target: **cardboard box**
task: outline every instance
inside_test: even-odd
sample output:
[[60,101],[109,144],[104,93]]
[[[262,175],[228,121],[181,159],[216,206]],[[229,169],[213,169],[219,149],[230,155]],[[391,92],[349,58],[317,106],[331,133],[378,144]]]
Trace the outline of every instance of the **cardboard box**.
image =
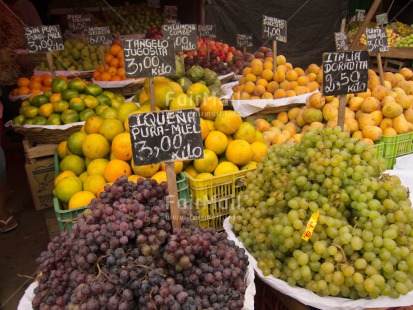
[[36,160],[36,162],[34,163],[27,162],[25,165],[26,172],[31,192],[34,205],[36,210],[40,210],[53,207],[53,202],[54,176],[55,167],[54,163],[54,159],[52,156]]

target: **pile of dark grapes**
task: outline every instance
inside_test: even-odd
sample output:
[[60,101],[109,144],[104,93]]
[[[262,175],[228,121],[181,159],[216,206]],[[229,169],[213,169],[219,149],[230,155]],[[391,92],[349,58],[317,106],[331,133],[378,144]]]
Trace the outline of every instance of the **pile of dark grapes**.
[[[266,277],[270,275],[285,281],[292,286],[304,287],[322,296],[338,296],[356,299],[362,297],[376,298],[381,295],[396,298],[413,290],[413,212],[408,192],[398,177],[384,174],[384,160],[376,158],[377,150],[341,131],[340,127],[310,130],[305,133],[300,144],[273,145],[268,149],[266,159],[258,164],[256,171],[247,173],[246,190],[240,195],[241,206],[232,210],[230,221],[238,237],[258,262],[258,266]],[[302,237],[310,217],[317,209],[320,215],[311,238],[306,242]]]
[[233,241],[229,241],[225,233],[219,233],[213,228],[202,228],[191,226],[190,220],[184,219],[182,229],[172,229],[167,201],[168,192],[166,182],[159,184],[153,179],[140,179],[135,183],[128,181],[126,177],[121,177],[111,186],[107,185],[99,200],[95,198],[84,212],[78,216],[71,232],[64,232],[50,242],[47,249],[37,260],[39,276],[34,298],[32,304],[34,309],[110,309],[241,309],[246,286],[245,277],[248,264],[248,260],[244,250],[237,247]]

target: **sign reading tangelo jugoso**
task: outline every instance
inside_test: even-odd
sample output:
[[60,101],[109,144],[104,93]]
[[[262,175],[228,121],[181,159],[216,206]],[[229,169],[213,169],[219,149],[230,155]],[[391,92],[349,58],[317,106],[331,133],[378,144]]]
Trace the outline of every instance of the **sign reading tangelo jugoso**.
[[162,29],[163,37],[168,40],[173,40],[174,44],[174,48],[176,52],[180,52],[193,50],[197,50],[197,28],[195,24],[163,24]]
[[65,49],[64,47],[62,36],[59,25],[41,25],[43,26],[25,27],[25,36],[28,50],[33,53],[40,52],[51,52]]
[[187,109],[183,110],[154,112],[130,115],[129,122],[134,164],[139,165],[154,164],[162,162],[188,160],[203,158],[203,146],[200,125],[200,114],[198,109]]
[[367,90],[368,74],[368,69],[369,55],[367,51],[353,51],[349,52],[327,53],[323,54],[323,75],[322,92],[324,96],[335,95],[342,95],[365,92]]
[[124,55],[125,69],[126,77],[149,77],[174,75],[176,71],[175,57],[173,45],[173,41],[169,40],[147,39],[127,39],[122,41],[122,47]]
[[271,39],[277,41],[283,42],[287,42],[287,21],[285,20],[280,19],[263,15],[262,20],[262,38],[267,39]]
[[74,32],[85,32],[87,28],[92,27],[94,18],[92,14],[71,14],[67,15],[67,23],[69,31]]
[[109,26],[104,26],[102,27],[89,27],[87,30],[87,35],[89,39],[89,43],[92,45],[111,45],[112,43],[112,37]]

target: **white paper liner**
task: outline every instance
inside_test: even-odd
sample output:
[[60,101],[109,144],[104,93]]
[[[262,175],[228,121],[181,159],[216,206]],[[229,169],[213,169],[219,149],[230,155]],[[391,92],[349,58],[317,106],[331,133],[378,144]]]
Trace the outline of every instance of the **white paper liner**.
[[245,100],[232,100],[232,104],[235,111],[239,113],[241,117],[246,117],[253,114],[258,112],[266,108],[274,107],[278,107],[285,106],[296,103],[301,103],[305,104],[308,97],[315,93],[319,92],[317,89],[316,91],[297,96],[278,99],[267,99]]
[[234,72],[231,72],[225,75],[222,75],[218,76],[218,79],[221,80],[231,77],[235,78],[236,76]]
[[116,81],[98,81],[92,78],[92,83],[96,84],[102,87],[103,88],[118,88],[127,86],[131,84],[143,84],[145,80],[145,78],[127,79],[128,80]]
[[41,128],[53,130],[65,130],[71,127],[76,126],[80,126],[84,125],[85,122],[77,122],[68,124],[60,125],[28,125],[30,124],[24,125],[20,125],[20,126],[13,124],[12,119],[5,124],[5,127],[13,127],[32,128]]
[[[9,95],[9,100],[15,102],[13,101],[24,100],[28,98],[33,94],[31,92],[30,94],[22,95],[15,96]],[[37,93],[40,94],[42,93]]]
[[[54,72],[56,76],[76,76],[81,75],[87,73],[93,73],[94,71],[95,70],[86,71],[66,70],[64,71],[58,70]],[[49,71],[42,71],[37,68],[36,68],[33,70],[33,74],[41,76],[42,74],[46,74],[51,75],[51,72]]]
[[223,92],[223,94],[220,98],[221,100],[224,99],[229,100],[231,99],[233,94],[233,90],[232,90],[235,85],[238,85],[238,81],[234,81],[236,82],[232,82],[221,85],[221,87],[220,87]]
[[[413,154],[408,154],[410,155],[401,156],[396,158],[396,162],[393,168],[393,170],[413,170]],[[411,175],[413,175],[412,173]]]

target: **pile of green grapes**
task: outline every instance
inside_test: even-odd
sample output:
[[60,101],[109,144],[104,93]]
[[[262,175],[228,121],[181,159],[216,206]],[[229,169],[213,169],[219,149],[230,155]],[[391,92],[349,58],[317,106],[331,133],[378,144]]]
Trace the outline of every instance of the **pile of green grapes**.
[[[304,287],[321,296],[335,296],[355,299],[368,297],[375,298],[381,295],[397,298],[413,290],[413,212],[408,192],[397,177],[381,173],[385,170],[384,160],[376,158],[377,150],[341,131],[340,127],[308,130],[299,144],[272,145],[267,152],[267,156],[258,166],[256,170],[247,174],[246,188],[241,194],[239,206],[231,210],[230,221],[238,238],[256,259],[259,267],[265,276],[273,276],[286,282],[290,285]],[[308,220],[317,209],[320,216],[309,241],[302,239]]]

